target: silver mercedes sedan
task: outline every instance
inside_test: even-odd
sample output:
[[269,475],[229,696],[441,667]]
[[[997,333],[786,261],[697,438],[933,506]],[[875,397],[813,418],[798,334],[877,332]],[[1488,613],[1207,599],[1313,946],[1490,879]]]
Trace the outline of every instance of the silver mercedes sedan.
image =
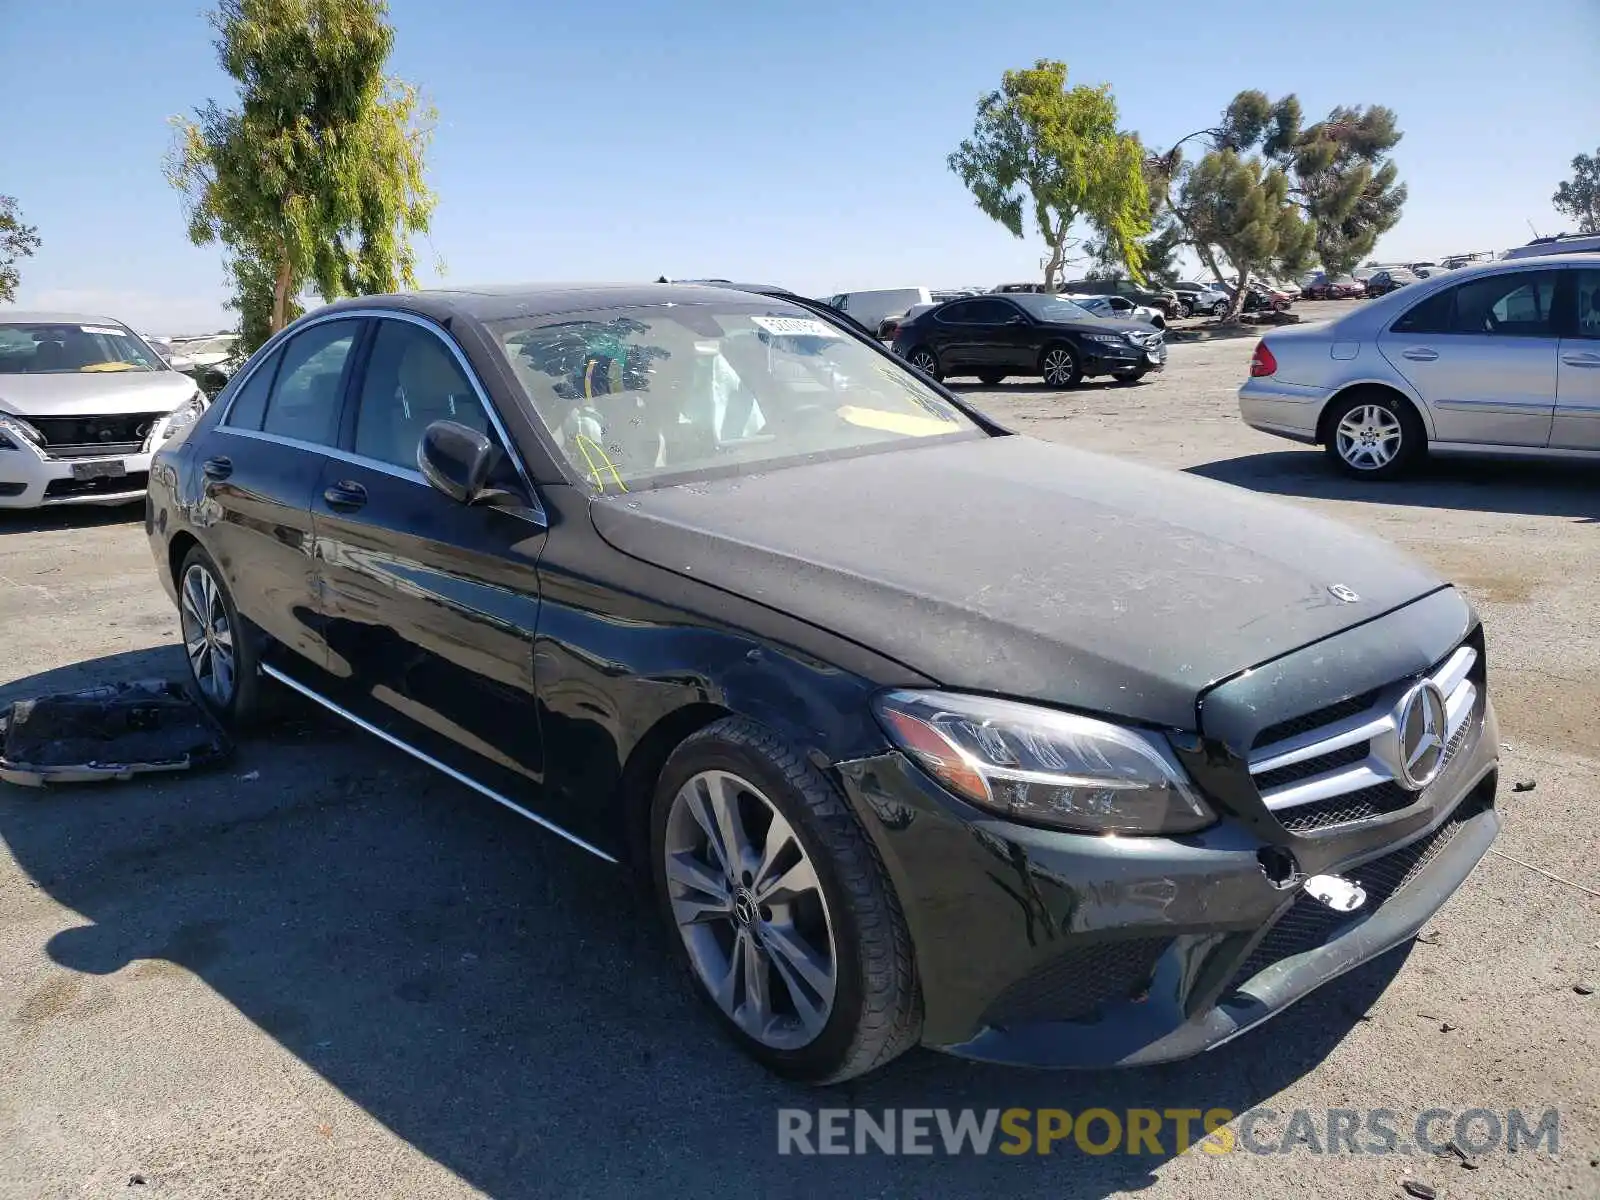
[[1362,478],[1390,478],[1402,474],[1429,452],[1600,459],[1600,254],[1574,254],[1493,263],[1424,279],[1328,324],[1273,331],[1258,344],[1239,400],[1243,419],[1255,429],[1323,447],[1340,469]]

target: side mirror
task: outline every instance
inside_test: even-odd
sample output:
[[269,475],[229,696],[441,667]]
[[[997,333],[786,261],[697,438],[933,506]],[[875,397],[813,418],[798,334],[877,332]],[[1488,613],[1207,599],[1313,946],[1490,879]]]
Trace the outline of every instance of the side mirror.
[[483,434],[453,421],[435,421],[427,427],[419,444],[418,461],[421,472],[430,485],[456,502],[470,505],[483,498],[496,451],[493,443]]

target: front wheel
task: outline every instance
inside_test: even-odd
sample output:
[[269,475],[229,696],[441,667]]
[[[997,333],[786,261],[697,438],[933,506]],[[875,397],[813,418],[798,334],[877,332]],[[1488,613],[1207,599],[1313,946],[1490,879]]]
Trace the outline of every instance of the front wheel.
[[926,347],[916,347],[907,356],[907,363],[924,374],[937,381],[943,378],[937,357],[934,352]]
[[1228,311],[1228,302],[1224,300],[1219,300],[1213,304],[1210,310],[1213,317],[1221,317]]
[[780,1076],[816,1084],[842,1081],[881,1066],[914,1044],[920,1032],[921,1007],[907,926],[888,876],[871,841],[837,790],[812,764],[763,726],[730,716],[691,736],[674,751],[657,784],[652,810],[651,839],[655,889],[677,957],[727,1033],[745,1052]]
[[1056,388],[1068,388],[1076,386],[1082,379],[1082,368],[1077,356],[1070,346],[1058,343],[1047,347],[1041,358],[1041,374],[1045,385]]
[[977,376],[981,383],[987,386],[995,386],[1002,382],[1006,377],[1006,372],[989,370],[979,372]]
[[1351,396],[1329,416],[1329,436],[1324,449],[1343,472],[1368,479],[1392,479],[1404,473],[1418,456],[1425,452],[1426,435],[1421,422],[1413,409],[1398,397],[1369,392]]
[[254,644],[242,623],[233,600],[213,559],[198,545],[191,548],[181,564],[179,579],[180,624],[191,682],[200,699],[219,719],[236,728],[247,726],[260,717],[263,710],[259,665]]

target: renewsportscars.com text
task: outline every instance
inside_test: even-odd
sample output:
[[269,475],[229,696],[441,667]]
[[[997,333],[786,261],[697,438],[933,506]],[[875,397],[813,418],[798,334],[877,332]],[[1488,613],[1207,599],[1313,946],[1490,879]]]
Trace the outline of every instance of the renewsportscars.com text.
[[1559,1154],[1559,1112],[1552,1108],[1536,1114],[1512,1108],[1501,1112],[1479,1107],[1456,1110],[1430,1108],[1409,1116],[1390,1109],[1277,1110],[1259,1106],[1238,1114],[1229,1109],[1087,1109],[1074,1113],[1060,1108],[954,1109],[949,1108],[777,1110],[777,1148],[781,1155],[984,1155],[995,1153],[1012,1156],[1064,1153],[1150,1155],[1182,1154],[1192,1148],[1218,1155],[1242,1151],[1255,1154],[1378,1155],[1442,1154],[1451,1146],[1477,1157],[1500,1151]]

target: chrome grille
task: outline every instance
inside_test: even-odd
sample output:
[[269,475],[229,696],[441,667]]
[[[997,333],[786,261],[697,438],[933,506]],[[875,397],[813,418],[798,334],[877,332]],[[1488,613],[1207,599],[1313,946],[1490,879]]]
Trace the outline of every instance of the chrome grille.
[[[1269,727],[1249,757],[1249,771],[1265,804],[1287,828],[1301,831],[1362,820],[1406,807],[1416,796],[1406,788],[1395,760],[1399,739],[1399,705],[1418,680],[1408,680]],[[1479,654],[1472,646],[1461,646],[1427,675],[1445,699],[1445,745],[1439,768],[1441,772],[1465,741],[1479,710],[1480,687],[1473,677]]]

